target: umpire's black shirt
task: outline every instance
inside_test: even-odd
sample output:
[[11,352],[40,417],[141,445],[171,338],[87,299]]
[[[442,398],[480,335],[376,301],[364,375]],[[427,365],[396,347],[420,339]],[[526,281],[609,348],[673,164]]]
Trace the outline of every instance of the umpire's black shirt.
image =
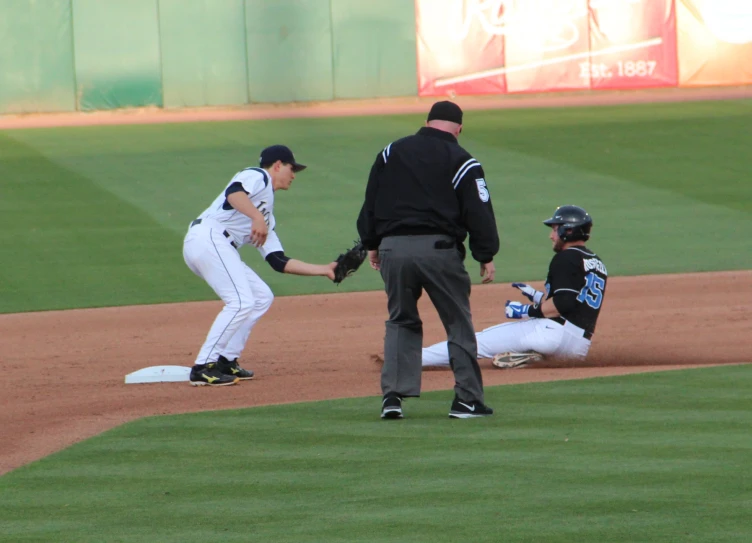
[[458,144],[456,138],[450,133],[430,127],[423,127],[415,134],[391,143],[377,156],[370,173],[364,203],[357,222],[360,237],[367,250],[377,249],[383,237],[403,235],[445,234],[455,238],[460,247],[469,233],[469,247],[474,260],[483,263],[491,262],[499,249],[499,239],[491,200],[480,163]]

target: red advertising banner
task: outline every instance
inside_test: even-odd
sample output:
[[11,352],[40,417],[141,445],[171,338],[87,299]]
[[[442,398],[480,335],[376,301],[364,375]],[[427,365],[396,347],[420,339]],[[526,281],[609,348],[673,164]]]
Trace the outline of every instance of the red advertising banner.
[[493,2],[453,0],[415,0],[417,35],[418,86],[419,96],[464,94],[498,94],[506,92],[506,83],[503,73],[497,71],[504,63],[504,38],[499,21],[503,14],[503,0]]
[[752,0],[415,0],[418,53],[419,95],[490,94],[588,89],[628,89],[665,86],[752,84]]
[[676,50],[676,17],[673,0],[589,0],[590,41],[590,60],[580,64],[581,70],[589,72],[593,89],[622,89],[664,86],[677,86],[678,72]]
[[504,12],[505,58],[505,72],[508,92],[539,92],[551,90],[571,90],[586,89],[590,88],[589,73],[583,79],[579,67],[580,63],[589,59],[588,17],[587,0],[530,0],[525,2],[519,1],[496,2],[503,4]]
[[752,83],[752,0],[676,0],[677,12],[680,86],[725,85],[748,84]]

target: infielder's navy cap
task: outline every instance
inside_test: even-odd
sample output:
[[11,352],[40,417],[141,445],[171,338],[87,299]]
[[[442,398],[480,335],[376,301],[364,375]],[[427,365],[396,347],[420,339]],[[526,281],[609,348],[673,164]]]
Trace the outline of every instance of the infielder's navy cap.
[[433,104],[433,105],[428,115],[427,121],[438,120],[442,120],[456,123],[461,125],[462,123],[463,113],[461,108],[456,104],[450,101],[441,101]]
[[285,163],[292,164],[294,172],[299,172],[305,169],[307,166],[296,162],[293,153],[287,146],[281,145],[273,145],[262,150],[260,157],[260,165],[273,163],[279,160]]

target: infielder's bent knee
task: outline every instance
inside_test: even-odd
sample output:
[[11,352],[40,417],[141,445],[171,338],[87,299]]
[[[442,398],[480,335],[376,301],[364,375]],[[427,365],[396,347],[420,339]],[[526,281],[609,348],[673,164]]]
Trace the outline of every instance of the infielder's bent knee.
[[254,307],[256,311],[265,312],[269,309],[272,304],[274,300],[274,295],[271,290],[270,290],[257,297],[255,301]]

